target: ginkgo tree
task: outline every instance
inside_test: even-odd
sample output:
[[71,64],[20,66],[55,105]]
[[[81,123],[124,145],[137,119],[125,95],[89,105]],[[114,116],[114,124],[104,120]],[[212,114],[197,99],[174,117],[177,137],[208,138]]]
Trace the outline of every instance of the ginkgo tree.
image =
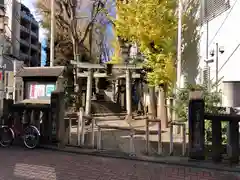
[[172,86],[175,80],[175,72],[176,44],[177,25],[176,8],[176,0],[128,0],[127,2],[121,1],[117,1],[117,17],[115,21],[115,26],[117,34],[121,38],[130,42],[137,44],[141,52],[144,56],[146,58],[145,65],[153,71],[149,72],[147,77],[149,84],[153,86],[157,86],[161,84],[167,84],[169,88]]
[[[115,20],[115,25],[117,36],[121,38],[121,40],[127,41],[131,43],[137,44],[139,48],[141,53],[144,55],[145,59],[144,63],[147,68],[152,70],[146,74],[149,86],[150,84],[151,99],[154,100],[155,102],[151,102],[152,115],[156,116],[157,112],[156,112],[155,100],[154,91],[155,93],[154,87],[161,87],[161,92],[165,91],[172,88],[175,82],[175,75],[176,43],[177,27],[176,4],[176,0],[133,0],[123,1],[117,0],[117,17]],[[160,101],[164,103],[164,99]],[[166,112],[165,115],[166,118]]]

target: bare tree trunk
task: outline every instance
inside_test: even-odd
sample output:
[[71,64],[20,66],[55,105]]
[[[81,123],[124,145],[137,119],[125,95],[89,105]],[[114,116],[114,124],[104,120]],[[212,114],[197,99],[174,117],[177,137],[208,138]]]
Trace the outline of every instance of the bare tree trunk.
[[149,110],[152,116],[153,117],[155,117],[153,118],[157,117],[157,112],[156,103],[156,99],[155,88],[156,87],[153,86],[149,87],[149,91],[150,101],[150,109]]
[[[76,96],[76,109],[79,109],[82,105],[82,84],[81,86],[82,79],[80,78],[78,78],[78,72],[79,70],[76,66],[75,71],[75,76],[74,80]],[[78,43],[78,42],[72,35],[73,49],[74,59],[76,62],[80,62],[81,60],[81,54],[79,50]]]

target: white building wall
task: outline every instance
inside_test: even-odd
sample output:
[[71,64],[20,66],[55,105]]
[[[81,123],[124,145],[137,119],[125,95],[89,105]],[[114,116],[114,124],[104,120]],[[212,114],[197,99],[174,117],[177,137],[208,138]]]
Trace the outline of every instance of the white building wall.
[[5,1],[6,13],[7,18],[8,16],[8,24],[6,28],[5,26],[6,32],[7,37],[9,37],[12,43],[12,54],[17,57],[19,57],[20,44],[19,40],[20,40],[20,4],[16,2],[20,1],[18,0],[7,0],[9,1]]
[[[240,25],[239,21],[240,13],[240,0],[230,0],[231,8],[225,12],[221,15],[209,22],[209,44],[208,46],[209,54],[212,49],[216,49],[216,43],[225,48],[225,52],[222,54],[219,53],[219,79],[223,77],[223,81],[233,81],[240,80],[240,59],[239,61],[240,55]],[[200,61],[199,65],[202,69],[204,66],[204,59],[206,59],[206,24],[201,29],[200,47],[199,49]],[[214,63],[209,64],[211,69],[210,75],[211,79],[215,80],[216,66],[215,61]],[[208,58],[211,58],[210,54]],[[236,47],[238,49],[235,51]]]
[[11,37],[12,23],[11,24],[13,17],[13,10],[12,12],[13,8],[12,10],[14,0],[8,0],[10,1],[5,1],[6,15],[8,18],[8,24],[6,28],[6,34],[10,39]]
[[[229,81],[233,82],[236,81],[240,81],[240,25],[239,21],[240,13],[239,8],[240,10],[240,0],[230,0],[230,9],[214,19],[208,23],[209,32],[208,30],[209,41],[208,43],[209,59],[213,58],[214,62],[209,64],[210,68],[210,78],[214,83],[216,79],[216,43],[218,43],[219,47],[223,46],[225,50],[223,54],[219,53],[218,68],[218,79],[221,80],[219,87],[222,93],[223,106],[233,106],[232,102],[237,98],[233,94],[233,92],[236,96],[236,89],[230,89],[225,87],[222,82],[225,81]],[[199,56],[200,58],[199,67],[202,68],[205,66],[206,52],[206,48],[207,30],[206,23],[201,29],[201,34],[199,50]],[[215,51],[215,56],[213,57],[210,56],[210,52],[214,49]]]

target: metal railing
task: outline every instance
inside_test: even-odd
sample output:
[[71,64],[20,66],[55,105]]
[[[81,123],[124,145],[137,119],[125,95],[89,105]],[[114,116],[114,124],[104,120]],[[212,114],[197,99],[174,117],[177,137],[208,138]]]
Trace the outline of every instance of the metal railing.
[[[129,153],[130,155],[134,155],[135,154],[134,145],[133,139],[134,139],[135,132],[133,128],[131,127],[122,127],[105,125],[101,125],[97,124],[98,119],[97,118],[93,118],[88,116],[84,116],[84,113],[82,108],[80,108],[79,113],[74,115],[68,115],[64,118],[67,119],[68,119],[69,123],[68,136],[68,144],[72,145],[72,123],[74,119],[77,123],[77,146],[84,146],[85,144],[85,130],[86,132],[85,120],[91,120],[92,122],[90,126],[90,132],[91,136],[90,143],[91,148],[95,148],[101,152],[102,148],[102,130],[107,130],[112,129],[116,130],[129,131]],[[96,148],[95,146],[95,132],[97,132],[97,143]]]
[[150,145],[149,138],[149,123],[152,122],[158,123],[158,134],[157,132],[158,136],[158,154],[161,155],[163,151],[162,139],[161,132],[161,120],[159,119],[148,119],[147,117],[146,122],[146,131],[145,129],[146,135],[146,153],[149,154]]
[[173,149],[174,151],[173,147],[174,143],[173,142],[173,128],[174,126],[178,126],[178,127],[182,128],[182,155],[185,156],[186,154],[186,127],[185,123],[181,123],[173,122],[170,124],[170,156],[174,155],[173,154]]
[[80,108],[79,112],[75,114],[70,114],[66,115],[65,119],[68,119],[69,126],[68,133],[68,144],[72,144],[72,124],[73,120],[77,122],[77,144],[75,145],[80,146],[84,145],[85,135],[84,137],[85,129],[85,122],[83,116],[83,110],[84,109]]
[[[102,143],[103,140],[102,135],[102,131],[104,130],[108,130],[112,129],[116,130],[127,131],[129,132],[129,154],[131,155],[135,155],[134,142],[134,137],[136,134],[137,130],[136,130],[132,127],[124,127],[105,125],[99,125],[97,122],[102,120],[98,120],[98,118],[93,118],[88,116],[84,116],[84,113],[83,108],[80,108],[79,113],[77,113],[77,116],[68,116],[69,122],[69,132],[68,140],[69,144],[72,144],[72,122],[74,119],[77,123],[77,146],[84,146],[85,144],[85,138],[86,128],[85,121],[87,120],[91,120],[92,122],[89,128],[90,136],[91,134],[90,144],[91,148],[95,148],[100,151],[103,150]],[[153,119],[147,118],[145,122],[146,122],[145,136],[146,140],[145,145],[145,150],[147,154],[149,154],[150,148],[150,141],[149,137],[150,135],[150,131],[149,124],[153,122],[153,123],[157,123],[157,132],[158,140],[157,153],[158,155],[162,155],[163,151],[162,132],[161,123],[160,119]],[[174,148],[173,135],[173,128],[174,126],[178,126],[183,129],[182,130],[182,155],[185,156],[186,154],[186,127],[185,123],[176,122],[172,122],[171,124],[170,122],[170,150],[169,155],[173,155]],[[96,138],[97,138],[96,145],[95,144],[95,133],[97,133]]]
[[134,140],[135,130],[131,127],[127,128],[129,127],[121,127],[115,126],[101,125],[97,125],[97,130],[98,128],[97,133],[98,131],[97,140],[97,150],[102,150],[102,130],[105,129],[109,129],[107,130],[112,129],[117,130],[128,131],[129,133],[129,154],[131,155],[135,155],[134,144]]

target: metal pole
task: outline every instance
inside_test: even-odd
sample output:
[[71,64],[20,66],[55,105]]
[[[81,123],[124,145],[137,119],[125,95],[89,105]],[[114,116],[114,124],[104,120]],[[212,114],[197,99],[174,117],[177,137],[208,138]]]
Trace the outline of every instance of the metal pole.
[[71,146],[72,142],[72,134],[71,136],[72,128],[72,120],[70,116],[69,121],[69,131],[68,142]]
[[219,54],[219,50],[218,43],[216,43],[216,93],[218,90],[218,82],[219,84],[218,80],[219,82],[218,77],[218,66]]
[[55,0],[51,0],[51,32],[50,47],[50,66],[54,66],[54,43],[55,39],[54,41],[55,37]]
[[13,64],[13,76],[14,74],[13,83],[13,100],[15,103],[16,99],[16,59],[14,59]]
[[150,147],[149,146],[149,122],[147,117],[146,122],[146,130],[145,131],[146,135],[145,133],[146,137],[146,145],[145,146],[146,152],[148,155]]
[[171,124],[170,127],[170,156],[174,155],[173,154],[173,128],[174,124]]
[[162,129],[161,126],[161,122],[158,122],[158,154],[161,155],[162,153],[162,149],[163,151],[162,147],[162,143],[161,130]]
[[[206,12],[207,14],[203,14],[205,15],[202,17],[204,19],[206,15],[206,59],[208,59],[209,55],[209,46],[208,48],[209,44],[209,25],[208,16],[208,7],[206,1],[202,1],[204,2],[204,9],[206,9]],[[207,72],[208,70],[208,76],[207,85],[208,91],[211,91],[211,86],[210,77],[211,79],[210,74],[210,67],[208,63],[206,61]],[[202,13],[205,12],[204,10]]]
[[80,117],[79,118],[81,125],[81,141],[80,145],[84,146],[85,140],[85,122],[83,118],[84,112],[82,108],[80,108],[79,115]]
[[[1,72],[0,85],[0,94],[1,108],[0,115],[3,115],[3,104],[4,96],[5,92],[4,94],[5,89],[4,84],[5,86],[4,81],[4,59],[3,55],[4,43],[4,31],[1,31],[0,34],[1,32],[0,37],[0,72],[1,70],[0,74]],[[0,17],[3,18],[5,17]]]
[[182,43],[182,0],[179,0],[178,3],[178,37],[177,54],[177,89],[179,89],[181,85],[181,68],[182,70],[181,63],[181,55],[182,47],[181,49]]
[[208,59],[209,53],[208,49],[209,35],[209,23],[207,19],[206,26],[206,59]]

